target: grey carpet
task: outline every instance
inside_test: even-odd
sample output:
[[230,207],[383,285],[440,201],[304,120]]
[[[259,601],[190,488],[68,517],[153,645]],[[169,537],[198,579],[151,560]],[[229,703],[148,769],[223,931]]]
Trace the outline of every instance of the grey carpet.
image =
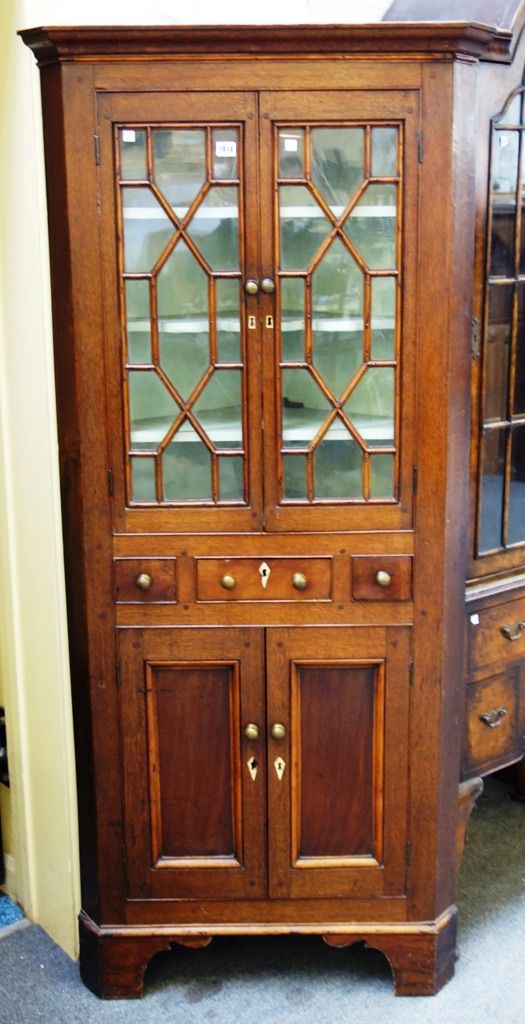
[[204,951],[176,950],[156,956],[149,967],[143,1001],[100,1002],[80,983],[77,966],[35,925],[0,938],[0,1024],[97,1024],[103,1022],[194,1024],[368,1024],[409,1024],[424,1020],[426,1024],[523,1024],[525,1017],[525,805],[509,800],[505,783],[488,779],[486,790],[471,821],[459,892],[460,929],[459,940],[460,955],[454,979],[436,997],[395,999],[388,964],[379,953],[359,947],[342,950],[329,949],[319,938],[273,938],[217,939]]

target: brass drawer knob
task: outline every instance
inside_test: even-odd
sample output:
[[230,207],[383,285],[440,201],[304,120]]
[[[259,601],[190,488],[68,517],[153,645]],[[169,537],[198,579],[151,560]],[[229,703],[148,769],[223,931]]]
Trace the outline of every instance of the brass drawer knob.
[[272,294],[275,290],[275,283],[272,279],[268,277],[264,277],[261,281],[261,288],[264,293],[268,294]]
[[295,589],[304,590],[307,586],[307,577],[303,573],[299,572],[295,572],[292,577],[292,583]]
[[254,723],[248,723],[245,728],[244,733],[245,736],[248,740],[253,741],[257,739],[259,735],[259,731],[258,726]]
[[507,709],[504,707],[500,707],[495,710],[479,715],[479,719],[483,724],[492,729],[497,727],[501,724],[502,720],[507,713]]
[[232,575],[226,574],[221,578],[221,586],[226,589],[230,590],[234,588],[236,583],[235,579]]
[[286,734],[286,730],[284,726],[280,723],[274,723],[271,728],[271,734],[273,738],[277,740],[281,740],[285,738]]
[[375,579],[378,585],[384,588],[389,587],[391,583],[392,578],[390,573],[385,570],[379,570],[376,574]]
[[153,581],[152,576],[148,573],[143,572],[136,577],[135,584],[138,588],[144,591],[148,590],[151,586]]
[[525,630],[525,621],[521,621],[516,623],[502,626],[500,630],[505,637],[511,641],[515,641],[521,638]]
[[248,279],[245,283],[245,291],[248,295],[252,295],[252,296],[257,294],[259,290],[259,286],[258,282],[254,279]]

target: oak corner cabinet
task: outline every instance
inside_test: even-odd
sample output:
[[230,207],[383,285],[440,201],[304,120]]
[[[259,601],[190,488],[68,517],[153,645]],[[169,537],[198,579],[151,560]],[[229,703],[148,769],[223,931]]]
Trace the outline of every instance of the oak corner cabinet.
[[[387,955],[398,994],[433,994],[452,976],[455,957],[455,879],[465,822],[483,773],[502,763],[497,720],[483,725],[496,744],[474,755],[461,736],[466,696],[486,678],[483,623],[474,652],[478,676],[465,675],[465,579],[469,579],[467,624],[512,594],[511,639],[498,632],[504,653],[491,649],[501,685],[489,697],[515,700],[513,761],[520,758],[520,638],[525,622],[522,592],[525,434],[521,240],[525,143],[521,110],[524,55],[519,4],[513,29],[488,15],[473,22],[465,0],[462,21],[423,21],[417,3],[393,3],[412,19],[356,26],[97,28],[33,29],[22,33],[41,68],[52,272],[57,394],[82,856],[81,973],[87,985],[104,997],[139,995],[149,958],[172,945],[204,946],[219,934],[317,934],[336,947],[363,941]],[[500,224],[496,269],[485,266],[486,240]],[[479,321],[480,349],[472,352],[472,319]]]

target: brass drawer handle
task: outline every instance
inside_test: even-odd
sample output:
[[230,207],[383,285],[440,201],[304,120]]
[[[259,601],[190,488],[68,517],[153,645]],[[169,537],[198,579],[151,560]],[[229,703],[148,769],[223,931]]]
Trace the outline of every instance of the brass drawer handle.
[[245,737],[251,741],[255,741],[259,735],[259,731],[258,726],[254,723],[248,723],[245,728],[244,733]]
[[283,740],[286,736],[286,729],[284,725],[280,723],[274,723],[271,728],[271,733],[272,737],[276,740]]
[[307,587],[307,577],[303,573],[299,572],[295,572],[292,577],[292,584],[295,589],[302,590]]
[[525,630],[525,621],[521,621],[514,624],[505,625],[500,628],[501,633],[508,639],[512,641],[518,640],[522,637]]
[[149,573],[140,573],[137,577],[135,581],[135,585],[140,589],[144,591],[148,590],[151,586],[153,582],[152,577]]
[[378,585],[384,588],[389,587],[391,583],[391,574],[384,570],[379,570],[376,574],[375,578]]
[[221,578],[221,586],[226,589],[230,590],[234,588],[236,583],[235,579],[232,575],[226,574]]
[[501,724],[502,720],[507,713],[507,708],[503,707],[499,707],[498,709],[479,715],[479,719],[483,724],[492,729],[497,727]]

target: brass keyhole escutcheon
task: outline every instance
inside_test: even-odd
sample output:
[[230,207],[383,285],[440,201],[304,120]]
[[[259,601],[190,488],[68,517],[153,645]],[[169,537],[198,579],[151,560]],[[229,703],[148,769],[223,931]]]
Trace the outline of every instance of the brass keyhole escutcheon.
[[235,579],[232,575],[226,574],[221,578],[221,586],[226,589],[230,590],[234,588],[236,583]]
[[248,740],[253,741],[257,739],[259,735],[259,731],[258,726],[254,723],[248,723],[245,728],[244,733],[245,736]]
[[378,585],[385,588],[391,585],[391,574],[384,570],[379,570],[376,574],[375,578]]
[[148,590],[151,586],[153,581],[151,575],[147,573],[140,573],[137,577],[135,581],[135,585],[140,589],[144,591]]
[[280,723],[274,723],[271,728],[271,734],[274,739],[280,740],[284,739],[286,735],[286,731],[285,726]]
[[307,578],[303,573],[299,572],[295,572],[292,577],[292,584],[295,589],[302,590],[307,587]]

